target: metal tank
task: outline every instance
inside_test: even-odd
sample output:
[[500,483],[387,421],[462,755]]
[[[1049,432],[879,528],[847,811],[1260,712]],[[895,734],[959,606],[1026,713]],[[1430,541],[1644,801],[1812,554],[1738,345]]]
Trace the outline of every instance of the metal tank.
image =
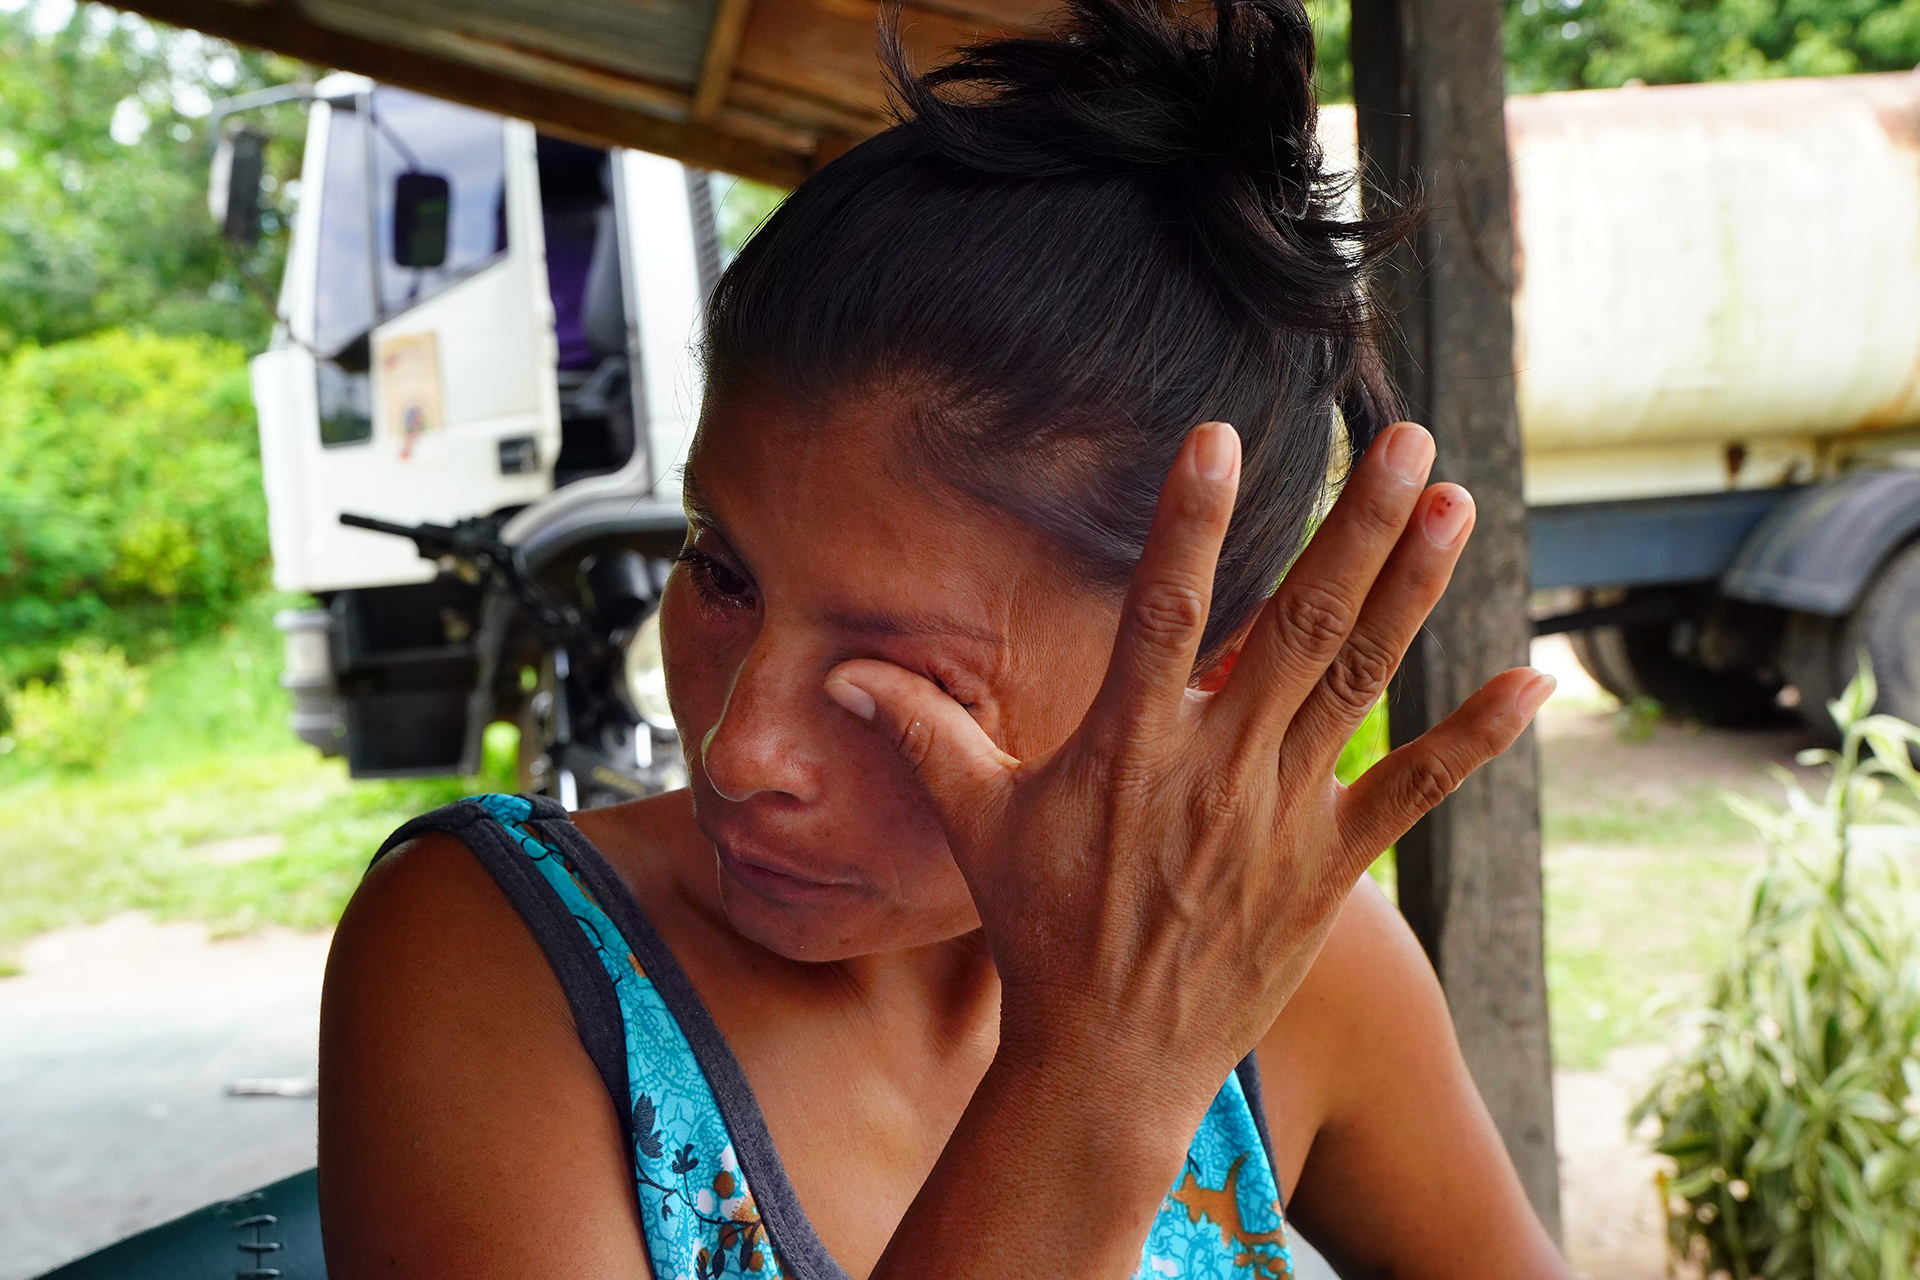
[[[1920,72],[1575,92],[1509,98],[1507,108],[1517,240],[1516,351],[1519,408],[1527,450],[1527,500],[1537,505],[1760,487],[1829,476],[1862,448],[1886,447],[1888,429],[1920,427]],[[1352,108],[1332,108],[1326,112],[1322,135],[1334,155],[1352,154]]]

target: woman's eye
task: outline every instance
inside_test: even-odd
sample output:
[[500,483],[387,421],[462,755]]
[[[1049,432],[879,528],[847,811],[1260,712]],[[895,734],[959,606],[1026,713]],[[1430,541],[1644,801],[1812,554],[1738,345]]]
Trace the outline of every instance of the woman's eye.
[[683,548],[677,557],[681,563],[686,564],[697,588],[703,597],[715,603],[738,605],[750,599],[753,585],[744,577],[723,562],[692,545]]

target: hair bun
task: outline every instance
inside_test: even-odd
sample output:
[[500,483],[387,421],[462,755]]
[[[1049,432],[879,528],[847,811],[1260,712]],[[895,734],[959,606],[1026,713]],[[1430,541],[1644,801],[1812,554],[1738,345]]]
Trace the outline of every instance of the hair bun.
[[1315,132],[1314,33],[1300,0],[1220,0],[1210,5],[1149,0],[1067,0],[1060,18],[1041,36],[996,40],[971,46],[931,72],[913,75],[892,24],[884,34],[883,53],[902,117],[936,156],[949,163],[1008,178],[1126,177],[1148,183],[1178,205],[1223,285],[1248,309],[1270,324],[1347,331],[1364,324],[1358,289],[1342,288],[1340,279],[1374,258],[1393,237],[1374,225],[1339,221],[1335,211],[1353,176],[1327,172]]

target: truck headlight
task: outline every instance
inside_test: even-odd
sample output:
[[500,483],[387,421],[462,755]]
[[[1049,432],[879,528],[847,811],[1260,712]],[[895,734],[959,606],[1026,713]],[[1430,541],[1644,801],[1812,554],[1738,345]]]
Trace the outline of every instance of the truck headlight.
[[635,712],[652,728],[669,734],[675,730],[667,694],[660,638],[659,612],[655,610],[637,627],[626,644],[624,665],[627,696]]

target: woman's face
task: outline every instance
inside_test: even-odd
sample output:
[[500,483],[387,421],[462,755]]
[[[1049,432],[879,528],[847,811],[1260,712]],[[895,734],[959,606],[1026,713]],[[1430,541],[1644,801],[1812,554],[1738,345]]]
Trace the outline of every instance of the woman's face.
[[1117,626],[1117,604],[1079,585],[1038,536],[911,469],[895,445],[906,406],[888,395],[853,399],[821,412],[805,412],[775,397],[735,396],[710,400],[685,474],[690,541],[662,599],[662,638],[670,700],[685,743],[697,821],[717,852],[719,898],[732,925],[748,938],[792,959],[829,960],[925,945],[969,932],[979,923],[931,802],[880,731],[837,706],[822,690],[827,671],[853,657],[889,660],[936,683],[966,707],[1001,748],[1023,758],[1054,747],[1074,730],[1097,690]]

